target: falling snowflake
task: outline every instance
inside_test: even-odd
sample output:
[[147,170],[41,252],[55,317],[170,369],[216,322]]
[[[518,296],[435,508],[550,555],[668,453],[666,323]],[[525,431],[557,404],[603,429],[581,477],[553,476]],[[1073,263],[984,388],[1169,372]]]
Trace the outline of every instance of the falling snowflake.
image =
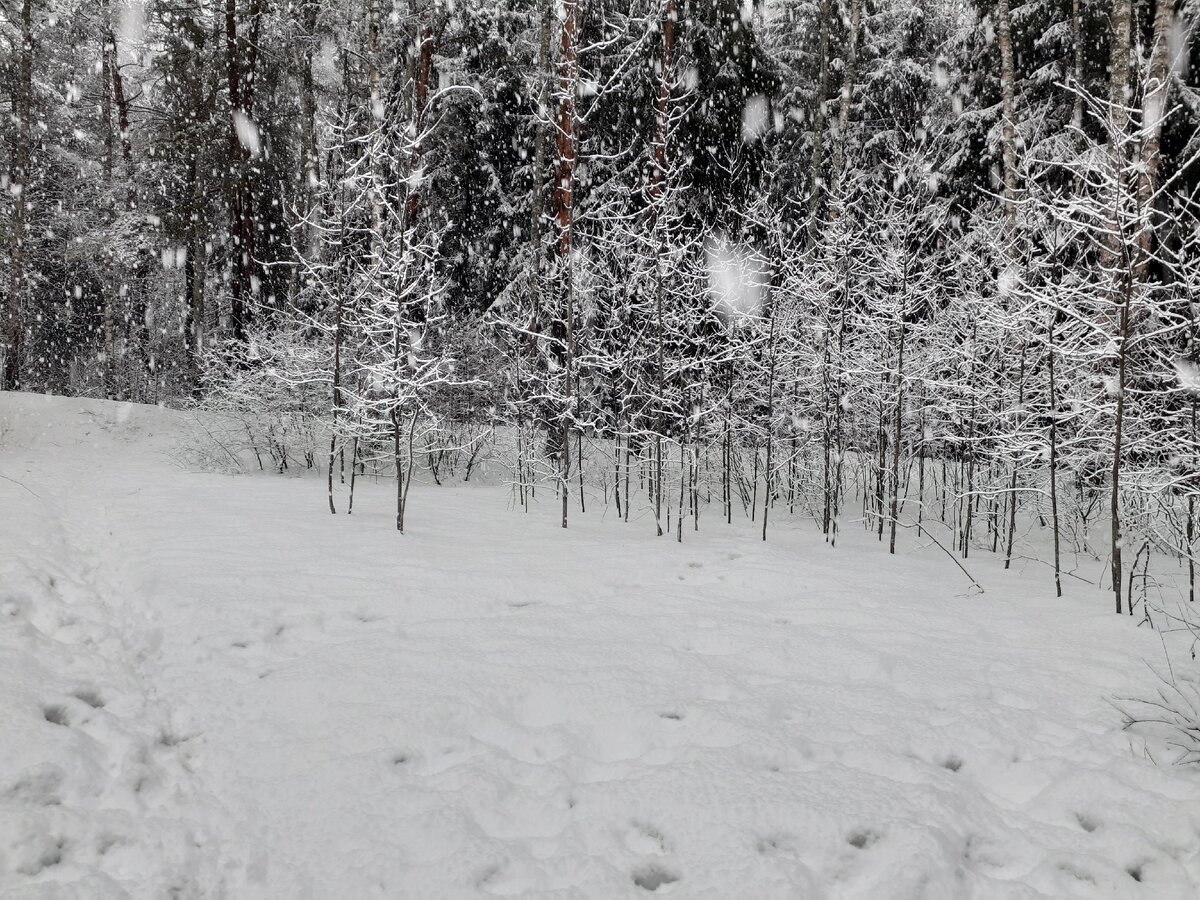
[[253,156],[257,156],[260,151],[260,142],[258,126],[252,119],[240,110],[235,110],[233,114],[235,128],[240,145]]
[[771,123],[769,99],[762,95],[754,95],[747,100],[743,109],[742,118],[742,137],[745,142],[752,143],[760,139],[767,131]]
[[1186,390],[1195,391],[1200,391],[1200,364],[1186,359],[1176,359],[1173,364],[1181,386]]

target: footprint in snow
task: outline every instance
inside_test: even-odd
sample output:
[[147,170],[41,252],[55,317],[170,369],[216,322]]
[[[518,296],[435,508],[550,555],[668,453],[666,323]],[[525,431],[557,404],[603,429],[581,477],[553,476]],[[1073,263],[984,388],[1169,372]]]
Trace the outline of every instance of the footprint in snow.
[[643,855],[665,855],[668,851],[668,841],[664,834],[654,826],[650,824],[634,820],[630,822],[633,830],[627,834],[625,842],[627,847],[633,852]]
[[1063,862],[1057,865],[1058,870],[1077,881],[1092,885],[1098,885],[1097,879],[1090,873],[1081,867],[1077,866],[1070,862]]
[[126,838],[111,834],[103,833],[97,836],[96,843],[96,851],[99,856],[104,856],[113,848],[127,843]]
[[71,723],[67,709],[64,706],[56,704],[49,704],[42,707],[43,716],[46,721],[52,724],[65,727],[69,727]]
[[647,864],[635,870],[632,874],[633,883],[638,887],[649,892],[657,892],[661,887],[675,883],[680,880],[680,875],[659,864]]
[[480,870],[475,877],[475,887],[478,889],[484,889],[499,875],[503,868],[503,865],[499,863],[493,863]]
[[862,829],[852,832],[847,838],[847,843],[856,849],[863,850],[867,849],[876,844],[882,835],[870,829]]
[[163,730],[158,737],[158,745],[167,748],[173,748],[181,745],[193,739],[194,735],[183,735],[167,730]]
[[48,835],[42,835],[39,841],[40,846],[36,846],[33,853],[28,854],[27,858],[15,866],[15,870],[20,874],[32,877],[36,876],[46,869],[62,864],[67,843],[64,837],[52,837]]
[[106,703],[102,696],[96,689],[89,687],[77,689],[71,694],[74,698],[86,704],[94,709],[99,709],[104,707]]
[[26,773],[0,793],[0,798],[8,801],[31,806],[58,806],[61,802],[59,791],[64,780],[64,772],[56,766],[45,764]]
[[793,839],[790,835],[778,834],[760,837],[755,844],[755,849],[760,855],[770,856],[778,853],[792,851]]
[[941,762],[942,767],[952,772],[958,772],[964,766],[964,761],[959,757],[955,755],[950,755]]
[[414,755],[405,751],[397,751],[391,756],[390,761],[393,768],[400,769],[408,765],[414,761]]

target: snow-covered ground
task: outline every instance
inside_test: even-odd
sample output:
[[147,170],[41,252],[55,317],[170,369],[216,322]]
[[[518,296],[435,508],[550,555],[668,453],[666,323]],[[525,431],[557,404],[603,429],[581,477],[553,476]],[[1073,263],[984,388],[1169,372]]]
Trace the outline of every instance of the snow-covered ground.
[[183,898],[551,897],[882,898],[1118,897],[1189,900],[1200,895],[1200,773],[1152,763],[1109,699],[1152,690],[1160,638],[1110,614],[1107,596],[1070,583],[1068,598],[1054,600],[1044,573],[1004,573],[987,558],[971,564],[988,592],[969,597],[963,577],[940,551],[911,545],[894,559],[853,526],[833,551],[805,524],[779,526],[768,543],[711,519],[681,545],[594,512],[559,530],[554,503],[528,516],[509,509],[503,488],[414,487],[408,536],[394,533],[388,484],[365,484],[353,517],[328,515],[317,479],[191,473],[172,462],[182,416],[150,407],[0,394],[0,897]]

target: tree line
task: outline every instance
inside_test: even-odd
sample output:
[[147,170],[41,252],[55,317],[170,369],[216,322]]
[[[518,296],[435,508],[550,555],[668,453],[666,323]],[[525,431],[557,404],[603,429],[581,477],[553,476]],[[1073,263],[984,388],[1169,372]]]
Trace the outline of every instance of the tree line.
[[1194,597],[1200,349],[1196,344],[1198,134],[1194,2],[941,2],[930,0],[488,0],[470,5],[439,0],[141,0],[14,0],[0,9],[9,115],[2,386],[139,400],[195,402],[237,415],[247,445],[273,466],[323,469],[331,513],[351,504],[356,476],[393,476],[401,531],[415,468],[474,470],[482,453],[502,461],[518,504],[553,496],[564,526],[592,494],[680,539],[703,519],[749,516],[763,529],[779,514],[812,517],[830,540],[852,519],[895,548],[897,529],[916,528],[959,558],[990,549],[1011,564],[1043,533],[1054,548],[1046,570],[1059,590],[1079,553],[1105,560],[1118,613],[1150,591],[1150,554],[1177,561]]

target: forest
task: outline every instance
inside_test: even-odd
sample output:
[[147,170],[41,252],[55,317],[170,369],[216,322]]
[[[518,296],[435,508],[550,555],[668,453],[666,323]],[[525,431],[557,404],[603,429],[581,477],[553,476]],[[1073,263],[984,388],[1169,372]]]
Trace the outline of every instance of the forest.
[[1186,600],[1194,599],[1200,487],[1200,355],[1195,295],[1200,286],[1200,95],[1196,0],[476,0],[6,0],[0,9],[5,103],[2,388],[182,406],[216,414],[208,454],[215,465],[251,450],[260,469],[313,470],[325,481],[329,512],[352,512],[356,477],[394,478],[396,528],[404,532],[411,479],[466,480],[485,458],[502,468],[515,506],[552,502],[564,528],[592,501],[680,542],[703,525],[749,518],[764,541],[780,517],[813,521],[830,543],[853,521],[895,552],[897,529],[916,530],[962,564],[973,553],[1036,561],[1060,594],[1078,556],[1102,562],[1116,613],[1145,611],[1152,556],[1183,567]]

